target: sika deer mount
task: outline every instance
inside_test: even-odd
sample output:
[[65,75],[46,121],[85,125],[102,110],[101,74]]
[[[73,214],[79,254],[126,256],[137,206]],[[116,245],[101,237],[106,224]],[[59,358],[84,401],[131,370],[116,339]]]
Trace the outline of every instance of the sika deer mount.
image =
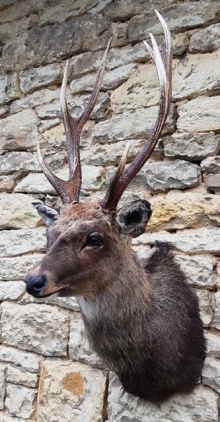
[[142,234],[152,211],[147,201],[137,201],[117,212],[116,208],[120,198],[129,183],[141,168],[151,154],[160,135],[168,113],[171,101],[171,36],[164,19],[156,12],[164,31],[165,43],[161,56],[155,40],[151,34],[152,47],[144,42],[156,66],[160,88],[160,100],[158,116],[151,135],[140,152],[126,168],[127,147],[104,196],[100,202],[95,204],[83,204],[79,202],[81,175],[79,148],[80,133],[95,104],[101,84],[110,43],[108,45],[89,101],[82,115],[76,119],[69,114],[65,97],[68,67],[66,66],[61,93],[61,106],[66,135],[70,177],[67,182],[60,179],[52,173],[44,161],[39,146],[38,151],[43,171],[60,196],[63,204],[59,213],[41,203],[33,203],[48,227],[47,232],[47,250],[45,256],[38,265],[25,279],[27,292],[37,298],[45,298],[52,295],[63,296],[78,296],[87,334],[91,345],[109,369],[117,373],[126,391],[153,402],[160,402],[176,392],[189,392],[195,387],[200,376],[205,354],[205,345],[197,298],[191,290],[167,245],[161,243],[144,265],[135,254],[130,245],[130,238]]

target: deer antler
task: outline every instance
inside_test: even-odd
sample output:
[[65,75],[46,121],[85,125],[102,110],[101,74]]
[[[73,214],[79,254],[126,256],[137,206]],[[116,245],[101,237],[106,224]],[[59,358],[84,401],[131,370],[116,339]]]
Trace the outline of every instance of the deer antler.
[[60,101],[63,120],[66,136],[66,144],[68,157],[69,173],[69,181],[64,181],[55,175],[48,167],[43,158],[39,145],[37,145],[39,160],[42,168],[46,176],[61,198],[62,202],[65,203],[78,202],[81,184],[81,175],[80,154],[79,150],[80,136],[82,129],[89,117],[95,105],[96,100],[99,93],[104,73],[107,56],[111,43],[111,39],[110,39],[103,57],[101,65],[89,100],[81,115],[77,118],[73,118],[69,113],[66,101],[66,89],[69,63],[67,61],[62,84]]
[[172,41],[170,32],[162,16],[155,10],[157,16],[160,21],[164,31],[165,41],[165,45],[161,56],[156,42],[152,34],[150,34],[152,48],[144,40],[144,43],[148,51],[156,66],[160,89],[159,112],[152,132],[145,144],[142,151],[140,151],[131,163],[128,168],[125,169],[125,167],[128,150],[127,148],[110,182],[106,193],[104,197],[99,203],[104,211],[114,212],[123,193],[129,183],[142,167],[151,154],[156,144],[164,125],[170,108],[172,91]]

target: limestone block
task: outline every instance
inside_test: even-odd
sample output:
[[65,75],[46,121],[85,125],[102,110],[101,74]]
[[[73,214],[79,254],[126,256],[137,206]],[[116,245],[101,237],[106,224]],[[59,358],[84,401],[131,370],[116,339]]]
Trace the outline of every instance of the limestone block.
[[216,292],[214,296],[215,298],[214,316],[213,321],[213,327],[218,329],[219,331],[220,327],[220,292]]
[[220,175],[212,174],[208,174],[206,178],[206,188],[211,191],[218,193],[220,192]]
[[220,204],[220,199],[218,196],[209,194],[204,195],[204,194],[197,192],[186,192],[182,193],[178,192],[170,192],[169,194],[163,195],[156,195],[150,199],[151,205],[153,212],[146,228],[147,233],[148,232],[163,230],[171,230],[202,227],[212,225],[219,226],[220,224],[220,218],[219,214]]
[[207,173],[208,174],[213,174],[220,175],[220,156],[215,156],[217,157],[209,157],[205,159],[201,162],[201,167],[202,171]]
[[192,53],[203,52],[201,53],[212,51],[219,48],[220,46],[220,24],[216,23],[211,25],[206,28],[200,30],[192,35],[189,45],[189,51]]
[[[129,78],[136,68],[135,64],[130,63],[119,67],[115,69],[105,72],[102,83],[101,88],[103,90],[108,90],[117,88],[120,84]],[[86,75],[79,79],[72,81],[70,85],[70,89],[73,94],[81,93],[87,91],[89,92],[92,91],[94,83],[95,83],[96,73]]]
[[53,306],[42,304],[38,304],[34,303],[25,305],[20,305],[10,302],[4,301],[2,305],[2,335],[4,344],[17,347],[48,356],[67,356],[67,350],[69,330],[69,311]]
[[217,136],[213,133],[191,133],[185,132],[183,133],[176,133],[167,137],[163,138],[164,152],[165,157],[177,158],[195,161],[197,160],[199,161],[213,155],[217,155],[219,151],[219,136]]
[[0,281],[0,301],[7,300],[18,300],[25,292],[25,286],[24,282],[14,281],[10,281],[4,282]]
[[10,106],[10,110],[11,114],[14,114],[22,111],[31,107],[33,108],[43,104],[51,103],[52,101],[57,100],[60,98],[60,88],[58,89],[42,89],[38,91],[36,91],[29,95],[14,101],[12,103]]
[[[112,45],[115,47],[119,46],[123,46],[127,44],[128,43],[127,36],[127,26],[128,26],[127,22],[115,22],[117,23],[112,23],[112,38],[113,36]],[[110,0],[107,1],[110,2]]]
[[[211,1],[212,8],[209,1],[201,1],[199,2],[193,2],[173,5],[161,8],[160,10],[170,30],[174,32],[181,32],[190,28],[194,28],[199,25],[206,25],[212,22],[217,16],[219,4],[218,1]],[[162,34],[163,32],[162,28],[156,16],[155,12],[146,12],[143,10],[141,15],[134,16],[130,19],[128,27],[128,38],[131,43],[146,39],[146,33],[151,32],[155,35]]]
[[111,374],[110,379],[108,400],[109,410],[109,422],[134,422],[132,421],[144,422],[148,421],[155,422],[178,422],[182,421],[193,422],[217,422],[218,420],[217,400],[218,394],[211,389],[201,384],[194,389],[192,393],[183,395],[175,395],[170,399],[159,406],[150,403],[124,392],[119,380],[115,375]]
[[46,360],[43,367],[40,380],[40,389],[38,415],[40,421],[49,422],[54,419],[58,422],[67,422],[71,421],[78,422],[90,422],[92,421],[101,422],[103,419],[102,415],[105,392],[106,377],[101,371],[76,362],[57,360],[52,361]]
[[0,362],[4,362],[11,363],[28,371],[29,372],[34,373],[39,371],[40,360],[40,356],[30,352],[21,350],[18,349],[13,347],[9,347],[5,345],[0,345]]
[[36,410],[36,404],[37,390],[26,387],[19,385],[12,385],[8,384],[6,391],[6,399],[5,403],[10,415],[14,417],[21,417],[27,419],[32,417]]
[[[79,311],[79,307],[77,298],[75,297],[63,297],[49,298],[49,296],[47,300],[44,300],[44,304],[45,303],[56,305],[62,308],[70,309],[71,310],[75,311]],[[34,299],[34,302],[39,303],[41,303],[40,300],[36,299]]]
[[9,110],[9,106],[3,105],[5,106],[0,106],[0,117],[6,117],[7,113],[8,115]]
[[53,128],[57,126],[61,123],[61,119],[59,118],[52,118],[54,119],[42,120],[40,121],[38,125],[38,128],[39,134],[42,133],[47,130]]
[[25,386],[35,388],[33,387],[37,387],[38,383],[38,374],[28,372],[28,371],[10,364],[11,365],[7,365],[7,374],[6,378],[7,382],[14,384],[24,385]]
[[5,194],[1,193],[0,196],[0,207],[1,211],[0,216],[0,230],[7,229],[32,228],[33,228],[39,225],[41,221],[32,204],[35,198],[22,194]]
[[19,255],[27,253],[36,252],[44,252],[46,247],[45,227],[39,227],[36,229],[27,229],[4,231],[0,232],[0,257],[7,257]]
[[40,16],[39,21],[42,26],[49,21],[53,23],[54,22],[62,22],[73,16],[80,16],[87,12],[90,12],[90,9],[96,6],[98,0],[85,0],[82,2],[81,0],[77,0],[73,2],[64,2],[63,4],[59,3],[61,2],[48,4],[49,3],[45,2],[45,9],[42,10],[39,3],[39,14]]
[[220,254],[220,245],[219,241],[220,231],[220,227],[208,227],[206,228],[194,229],[183,230],[179,232],[175,233],[170,233],[163,231],[156,233],[147,233],[133,239],[133,244],[136,245],[144,244],[151,245],[158,241],[167,242],[179,251],[190,254],[205,253]]
[[26,94],[32,92],[37,89],[47,86],[50,84],[60,83],[62,78],[62,71],[61,64],[53,63],[43,67],[33,68],[23,71],[19,73],[20,85],[21,91]]
[[214,333],[207,331],[205,334],[207,350],[207,355],[212,357],[219,358],[220,356],[220,340],[219,333],[217,332]]
[[12,151],[0,156],[0,172],[3,174],[8,174],[19,171],[21,172],[34,171],[40,171],[41,169],[40,165],[39,164],[38,158],[36,153],[24,152],[16,151]]
[[202,372],[202,383],[211,387],[220,394],[220,363],[218,360],[211,358],[207,357],[205,360],[204,366]]
[[[180,266],[180,267],[185,274],[187,279],[187,282],[194,287],[200,288],[204,288],[213,289],[215,286],[215,282],[213,274],[213,263],[211,258],[206,256],[197,256],[175,255],[175,260]],[[207,296],[208,302],[210,302],[209,298]]]
[[0,410],[4,409],[5,392],[5,379],[6,365],[0,364]]
[[204,327],[206,327],[210,326],[213,317],[212,304],[212,300],[211,293],[205,290],[196,290],[196,293],[199,301],[200,315]]
[[19,19],[23,17],[30,12],[31,8],[31,3],[26,1],[23,8],[18,8],[14,0],[4,1],[6,0],[4,0],[1,5],[0,22],[3,23],[10,21],[8,20],[13,21]]
[[173,100],[179,100],[185,98],[191,98],[200,95],[217,93],[218,95],[220,86],[219,77],[217,70],[220,64],[220,55],[219,50],[211,54],[207,53],[207,54],[190,55],[183,61],[182,59],[173,62]]
[[190,187],[198,186],[201,181],[201,171],[198,165],[181,160],[176,160],[169,162],[152,163],[144,165],[146,180],[146,184],[147,188],[153,191],[166,191],[170,189],[186,189]]
[[7,117],[1,121],[0,144],[0,149],[7,150],[21,150],[35,147],[37,142],[37,117],[35,113],[32,109],[26,109],[12,116]]
[[7,74],[1,77],[0,78],[0,105],[4,104],[20,97],[21,94],[19,88],[18,77],[17,73],[13,73],[8,75]]
[[5,175],[7,176],[0,176],[0,192],[12,192],[14,187],[16,183],[16,179],[13,174],[12,176],[9,175]]
[[[100,122],[94,126],[93,138],[94,142],[104,143],[118,141],[128,139],[132,139],[144,137],[145,138],[149,136],[149,134],[155,123],[158,110],[157,106],[146,108],[140,108],[136,110],[132,111],[126,111],[122,114],[113,116],[111,119],[104,121]],[[163,135],[174,131],[174,122],[173,118],[174,108],[171,106],[170,112],[167,119],[163,131]]]
[[22,280],[35,265],[42,259],[44,255],[42,254],[29,254],[31,255],[27,255],[16,257],[12,257],[0,258],[0,281]]
[[220,126],[220,96],[208,97],[202,97],[193,99],[184,104],[179,107],[178,111],[179,117],[177,121],[177,128],[179,131],[198,132],[215,131],[219,130]]
[[[147,0],[136,0],[135,3],[131,0],[117,0],[113,2],[115,3],[110,3],[104,10],[104,14],[108,17],[114,20],[125,20],[129,19],[134,15],[139,15],[146,11],[146,10],[149,11],[154,9],[155,8],[160,8],[164,6],[164,1],[160,0],[156,0],[152,3],[151,1]],[[175,0],[170,0],[166,3],[172,4]]]
[[70,358],[74,361],[79,361],[85,363],[89,365],[102,367],[103,366],[102,362],[98,356],[90,348],[88,340],[86,336],[84,325],[81,314],[79,313],[75,313],[72,319],[70,327],[69,351]]

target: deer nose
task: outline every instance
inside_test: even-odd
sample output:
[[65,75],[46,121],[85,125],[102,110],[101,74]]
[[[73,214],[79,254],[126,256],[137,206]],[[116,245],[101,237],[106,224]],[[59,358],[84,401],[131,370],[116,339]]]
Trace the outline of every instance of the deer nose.
[[47,278],[45,275],[42,275],[38,276],[27,276],[24,280],[24,281],[26,284],[26,292],[35,297],[39,297],[40,294],[43,290],[47,284]]

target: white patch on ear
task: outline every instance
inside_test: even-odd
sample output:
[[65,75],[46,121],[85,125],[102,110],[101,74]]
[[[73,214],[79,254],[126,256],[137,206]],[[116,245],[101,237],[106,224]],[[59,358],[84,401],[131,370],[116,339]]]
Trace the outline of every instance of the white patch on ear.
[[48,226],[52,225],[59,217],[60,216],[58,212],[52,208],[43,204],[44,203],[38,202],[33,202],[32,204],[36,209],[38,213],[42,219],[44,223]]

